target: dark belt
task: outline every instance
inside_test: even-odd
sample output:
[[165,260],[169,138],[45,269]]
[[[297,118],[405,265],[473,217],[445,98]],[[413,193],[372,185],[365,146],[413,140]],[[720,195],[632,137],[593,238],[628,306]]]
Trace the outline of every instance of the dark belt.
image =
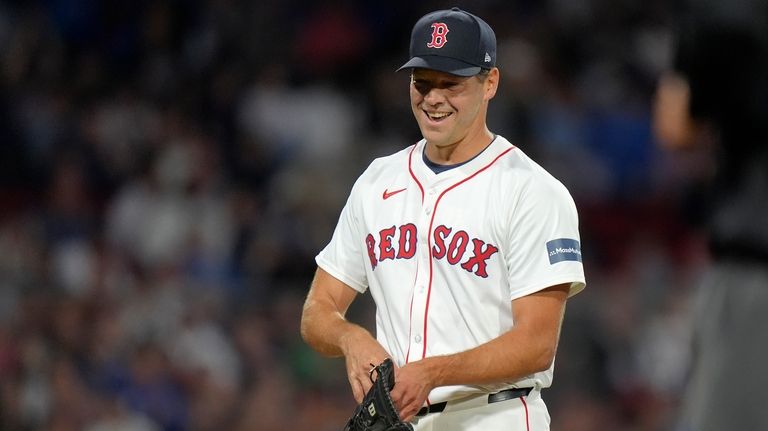
[[[495,403],[521,397],[526,396],[531,392],[533,388],[512,388],[488,395],[488,404]],[[444,411],[447,405],[447,402],[443,402],[439,403],[436,403],[420,409],[416,416],[424,416],[431,413],[436,413]]]

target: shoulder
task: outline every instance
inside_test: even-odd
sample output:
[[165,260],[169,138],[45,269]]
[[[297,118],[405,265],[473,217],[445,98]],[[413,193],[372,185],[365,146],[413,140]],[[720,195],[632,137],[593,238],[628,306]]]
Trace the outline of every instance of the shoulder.
[[533,204],[549,206],[556,205],[563,205],[575,208],[573,198],[565,185],[518,147],[516,147],[500,160],[499,180],[506,190],[514,196],[515,200],[523,200]]
[[352,191],[358,193],[366,191],[372,187],[385,182],[385,186],[389,185],[399,177],[407,174],[409,159],[411,153],[415,147],[422,144],[421,140],[420,142],[402,149],[392,154],[373,159],[364,171],[358,178]]
[[505,176],[504,180],[512,182],[525,189],[531,189],[536,191],[570,195],[565,185],[529,156],[520,147],[515,147],[508,155],[501,160],[501,175]]

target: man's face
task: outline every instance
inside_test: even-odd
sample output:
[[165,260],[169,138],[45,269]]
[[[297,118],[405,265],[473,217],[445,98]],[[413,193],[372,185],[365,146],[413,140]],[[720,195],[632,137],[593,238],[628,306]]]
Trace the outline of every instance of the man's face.
[[410,96],[412,109],[422,134],[429,143],[440,147],[444,147],[456,144],[466,137],[484,129],[488,101],[495,93],[495,68],[489,76],[482,79],[476,76],[463,77],[433,70],[417,68],[413,70],[410,86]]

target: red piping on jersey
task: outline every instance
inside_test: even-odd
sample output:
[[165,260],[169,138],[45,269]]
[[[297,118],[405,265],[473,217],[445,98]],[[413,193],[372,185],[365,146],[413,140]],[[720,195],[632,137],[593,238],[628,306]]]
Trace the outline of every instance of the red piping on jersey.
[[424,317],[423,344],[422,359],[424,359],[426,355],[427,341],[427,326],[430,301],[433,277],[433,270],[432,247],[431,241],[432,235],[433,225],[439,203],[442,198],[447,192],[468,181],[487,169],[503,156],[516,147],[513,146],[504,151],[496,157],[487,165],[483,167],[468,177],[458,182],[444,190],[438,197],[433,208],[432,214],[428,231],[429,269],[429,277],[426,306]]
[[519,398],[525,410],[526,426],[526,431],[530,431],[529,417],[528,406],[523,396],[519,397]]
[[[409,309],[409,324],[408,329],[409,327],[408,340],[408,347],[406,355],[405,362],[407,364],[409,360],[410,350],[411,329],[412,323],[411,325],[412,320],[413,292],[411,298]],[[416,281],[418,278],[418,273],[419,269],[417,264],[417,267],[413,285],[413,288],[415,291]]]
[[[412,155],[417,146],[418,145],[414,145],[409,153],[408,165],[408,169],[411,176],[419,187],[421,194],[421,198],[423,204],[424,198],[424,188],[415,175],[412,169]],[[425,143],[425,147],[426,149],[426,145]],[[410,345],[410,340],[409,343]]]
[[[421,201],[423,204],[424,198],[424,189],[422,185],[413,173],[411,161],[413,152],[416,148],[418,144],[414,144],[411,149],[409,153],[408,164],[408,169],[411,176],[415,181],[419,188],[421,193]],[[409,361],[411,341],[410,343],[411,336],[412,318],[413,292],[412,294],[411,300],[409,308],[409,323],[408,346],[405,362],[407,364]],[[416,277],[414,281],[413,287],[415,291],[415,281],[418,275],[418,268],[417,270]]]

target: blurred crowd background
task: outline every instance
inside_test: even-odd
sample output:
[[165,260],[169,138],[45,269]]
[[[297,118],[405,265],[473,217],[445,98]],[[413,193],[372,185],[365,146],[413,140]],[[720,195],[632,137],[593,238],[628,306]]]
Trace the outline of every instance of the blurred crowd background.
[[[569,303],[556,362],[554,386],[545,392],[555,430],[671,430],[688,369],[691,295],[708,260],[698,222],[697,185],[710,169],[706,153],[667,154],[655,144],[650,119],[655,83],[671,61],[673,2],[658,0],[486,0],[470,2],[337,0],[314,2],[291,0],[5,0],[0,3],[0,430],[67,430],[340,430],[354,407],[342,360],[321,358],[301,342],[298,329],[302,302],[315,268],[314,256],[327,242],[352,183],[372,159],[416,142],[420,137],[408,103],[408,75],[393,73],[406,59],[411,26],[424,12],[457,5],[485,18],[498,34],[501,88],[491,105],[488,123],[560,179],[571,191],[579,209],[588,288]],[[354,305],[349,317],[372,329],[373,309],[367,295]]]

